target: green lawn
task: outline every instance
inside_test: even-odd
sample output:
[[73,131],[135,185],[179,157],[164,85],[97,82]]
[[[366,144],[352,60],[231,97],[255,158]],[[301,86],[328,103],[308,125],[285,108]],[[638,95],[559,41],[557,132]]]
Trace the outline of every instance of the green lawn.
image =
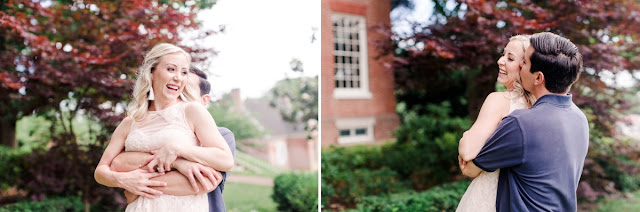
[[593,211],[600,212],[606,212],[610,211],[623,212],[633,212],[640,211],[640,190],[639,190],[632,193],[632,197],[628,198],[620,198],[603,203],[599,204],[599,205],[598,209]]
[[264,186],[240,183],[226,182],[223,195],[228,212],[243,212],[258,211],[260,212],[277,211],[277,204],[271,199],[271,195],[273,192],[273,188],[269,186]]

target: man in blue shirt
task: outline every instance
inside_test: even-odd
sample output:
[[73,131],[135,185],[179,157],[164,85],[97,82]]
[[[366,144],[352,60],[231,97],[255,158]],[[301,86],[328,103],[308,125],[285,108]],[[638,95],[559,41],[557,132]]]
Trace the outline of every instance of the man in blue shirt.
[[[222,194],[227,177],[230,173],[221,172],[222,176],[222,180],[218,186],[211,192],[208,193],[209,211],[212,212],[226,211],[226,208]],[[190,66],[190,75],[193,74],[197,75],[199,77],[192,77],[198,79],[198,85],[202,99],[204,105],[207,105],[209,101],[209,95],[211,87],[210,83],[206,80],[208,76],[203,72],[194,66]],[[219,127],[218,129],[223,137],[229,146],[235,160],[235,151],[236,147],[235,140],[233,133],[228,129],[223,127]]]
[[503,119],[493,134],[487,141],[476,158],[461,166],[463,174],[474,178],[482,170],[490,172],[500,169],[496,206],[497,211],[577,211],[576,191],[583,167],[588,147],[589,136],[587,119],[578,107],[571,101],[572,95],[567,93],[578,77],[582,68],[582,57],[576,46],[567,39],[552,33],[545,32],[531,35],[531,44],[526,52],[520,75],[524,89],[535,95],[537,102],[529,109],[515,111]]

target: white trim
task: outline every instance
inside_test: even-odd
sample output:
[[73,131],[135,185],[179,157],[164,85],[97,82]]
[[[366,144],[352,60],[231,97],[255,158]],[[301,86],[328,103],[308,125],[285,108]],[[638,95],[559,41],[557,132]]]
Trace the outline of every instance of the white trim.
[[[338,144],[345,144],[363,142],[374,142],[374,133],[375,117],[364,117],[362,118],[344,118],[335,120],[335,125],[339,132],[342,130],[350,130],[350,136],[338,136]],[[362,129],[366,129],[366,135],[355,135],[356,129]]]
[[[358,64],[357,68],[358,72],[358,80],[359,86],[354,88],[346,87],[336,87],[335,82],[341,78],[347,78],[352,75],[338,75],[334,74],[334,86],[333,97],[337,99],[369,99],[373,97],[369,89],[368,62],[368,47],[367,42],[368,40],[366,26],[366,20],[364,16],[346,14],[334,13],[332,16],[332,25],[339,20],[347,20],[349,21],[354,20],[359,23],[357,27],[358,43],[358,51],[355,51],[343,49],[338,51],[335,48],[336,43],[349,45],[351,48],[350,41],[354,39],[344,37],[336,36],[336,31],[342,35],[344,35],[345,26],[341,26],[340,29],[333,28],[334,39],[332,44],[334,61],[334,71],[341,67],[351,65],[351,63],[345,63],[345,61],[340,61],[343,63],[336,63],[336,55],[344,56],[356,60]],[[351,69],[340,69],[343,70],[353,70]]]

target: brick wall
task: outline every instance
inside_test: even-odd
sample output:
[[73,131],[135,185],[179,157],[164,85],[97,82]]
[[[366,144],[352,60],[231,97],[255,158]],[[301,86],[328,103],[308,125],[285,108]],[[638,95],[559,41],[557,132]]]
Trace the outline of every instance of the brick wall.
[[333,38],[331,14],[335,12],[346,14],[364,15],[368,27],[380,24],[390,25],[389,13],[391,5],[389,0],[321,0],[321,40],[322,44],[321,49],[321,112],[321,137],[323,146],[337,143],[338,132],[334,123],[336,119],[350,117],[375,117],[374,134],[376,140],[391,138],[391,130],[395,129],[399,124],[395,109],[396,102],[393,91],[393,75],[390,69],[384,66],[391,62],[391,56],[386,56],[376,60],[377,52],[373,42],[377,39],[384,38],[372,31],[367,31],[369,89],[373,97],[369,99],[335,99],[332,94],[335,86],[334,77],[333,44]]

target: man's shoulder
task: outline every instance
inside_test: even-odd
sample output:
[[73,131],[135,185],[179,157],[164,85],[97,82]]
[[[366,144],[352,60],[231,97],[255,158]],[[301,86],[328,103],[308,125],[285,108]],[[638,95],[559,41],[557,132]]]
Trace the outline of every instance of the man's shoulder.
[[233,132],[227,128],[225,127],[218,127],[218,129],[222,136],[229,135],[233,135]]

